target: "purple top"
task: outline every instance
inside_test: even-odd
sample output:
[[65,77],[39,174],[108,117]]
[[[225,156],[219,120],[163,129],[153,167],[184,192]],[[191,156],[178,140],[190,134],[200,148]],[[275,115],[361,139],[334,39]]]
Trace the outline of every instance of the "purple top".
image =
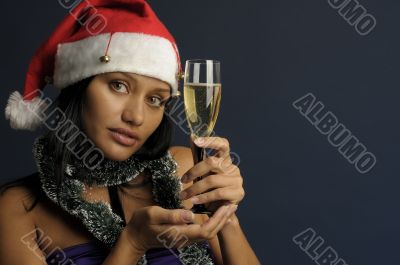
[[[47,265],[56,265],[60,264],[65,265],[101,265],[107,256],[109,252],[109,250],[103,246],[97,243],[92,241],[72,246],[62,249],[56,249],[49,254],[46,258]],[[175,249],[159,248],[154,248],[156,249],[151,249],[146,252],[146,256],[147,264],[152,265],[179,265],[183,264],[178,259],[179,252]],[[214,258],[208,243],[206,245],[207,249],[213,258]]]

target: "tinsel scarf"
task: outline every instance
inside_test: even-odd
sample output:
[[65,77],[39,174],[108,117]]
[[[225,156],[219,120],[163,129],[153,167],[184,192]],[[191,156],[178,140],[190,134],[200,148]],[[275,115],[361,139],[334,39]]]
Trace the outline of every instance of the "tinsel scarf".
[[[105,202],[89,202],[84,199],[83,194],[86,185],[109,186],[117,185],[128,182],[138,176],[144,169],[148,169],[151,173],[153,199],[156,204],[167,209],[173,209],[182,208],[182,202],[179,198],[179,193],[181,189],[181,183],[176,175],[177,163],[168,150],[160,159],[148,160],[141,160],[133,155],[124,161],[116,161],[105,158],[95,169],[91,170],[84,165],[83,161],[74,157],[69,161],[65,170],[66,176],[58,186],[54,173],[57,167],[52,152],[49,147],[49,136],[45,134],[35,139],[33,146],[33,152],[43,190],[50,200],[54,202],[70,214],[79,218],[91,234],[110,248],[114,246],[120,234],[124,228],[122,218],[113,212],[111,206]],[[195,243],[186,247],[178,248],[180,261],[184,264],[199,264],[209,265],[214,264],[203,243]],[[145,254],[140,260],[138,264],[147,264]]]

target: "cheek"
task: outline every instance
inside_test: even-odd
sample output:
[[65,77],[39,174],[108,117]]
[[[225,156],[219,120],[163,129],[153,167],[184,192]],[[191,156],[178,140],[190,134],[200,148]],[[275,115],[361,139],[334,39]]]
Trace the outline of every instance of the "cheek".
[[85,133],[88,134],[89,138],[90,137],[92,136],[90,135],[93,130],[93,125],[96,124],[92,122],[94,118],[95,117],[93,117],[96,112],[96,105],[91,99],[90,95],[88,95],[86,100],[83,105],[82,112],[82,123]]
[[158,128],[163,118],[163,114],[150,114],[149,117],[153,117],[147,120],[149,121],[147,126],[148,126],[149,136]]

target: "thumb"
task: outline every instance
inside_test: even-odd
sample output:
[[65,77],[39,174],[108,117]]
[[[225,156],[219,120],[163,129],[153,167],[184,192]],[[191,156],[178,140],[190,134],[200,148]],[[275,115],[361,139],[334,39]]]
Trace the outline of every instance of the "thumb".
[[158,220],[160,224],[179,224],[192,223],[194,220],[194,214],[190,210],[180,209],[164,209],[160,212]]

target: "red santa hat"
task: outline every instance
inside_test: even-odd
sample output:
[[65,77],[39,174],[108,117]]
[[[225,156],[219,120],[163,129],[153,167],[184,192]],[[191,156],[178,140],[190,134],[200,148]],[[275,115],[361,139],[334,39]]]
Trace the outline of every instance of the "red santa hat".
[[181,73],[181,65],[178,50],[174,38],[156,15],[147,2],[143,0],[83,0],[70,10],[70,14],[62,20],[51,35],[36,52],[30,62],[25,81],[23,96],[16,90],[9,97],[5,112],[6,118],[10,120],[11,128],[19,129],[35,130],[41,123],[42,111],[47,108],[47,102],[41,98],[42,91],[46,84],[51,82],[57,89],[62,89],[83,79],[97,74],[109,72],[128,72],[140,74],[156,78],[170,84],[172,90],[172,96],[179,96],[178,85],[178,80]]

